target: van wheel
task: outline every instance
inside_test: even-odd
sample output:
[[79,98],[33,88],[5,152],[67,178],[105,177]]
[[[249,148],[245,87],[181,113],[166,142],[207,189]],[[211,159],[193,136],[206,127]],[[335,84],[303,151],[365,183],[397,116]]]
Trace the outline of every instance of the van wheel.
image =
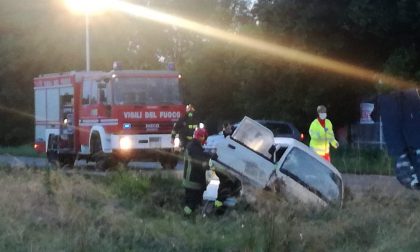
[[91,155],[92,160],[95,161],[95,169],[97,170],[104,171],[116,165],[116,163],[114,159],[111,154],[104,153],[102,149],[102,146],[99,134],[97,133],[93,133],[90,141]]

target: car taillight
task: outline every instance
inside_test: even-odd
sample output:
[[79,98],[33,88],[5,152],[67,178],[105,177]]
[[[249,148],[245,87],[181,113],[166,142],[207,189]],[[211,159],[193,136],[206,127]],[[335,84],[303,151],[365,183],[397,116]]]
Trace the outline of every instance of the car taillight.
[[304,134],[302,132],[300,135],[300,140],[303,141],[304,139]]

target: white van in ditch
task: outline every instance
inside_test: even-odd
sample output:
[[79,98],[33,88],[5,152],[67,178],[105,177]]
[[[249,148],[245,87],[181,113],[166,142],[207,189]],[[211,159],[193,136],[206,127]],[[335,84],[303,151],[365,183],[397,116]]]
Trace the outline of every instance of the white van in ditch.
[[343,189],[344,187],[341,175],[337,169],[330,163],[326,161],[304,144],[292,138],[274,138],[273,133],[265,127],[252,119],[245,116],[233,134],[217,144],[217,152],[210,162],[214,169],[225,174],[233,180],[237,179],[240,180],[243,186],[251,186],[262,189],[269,188],[278,191],[288,199],[296,199],[301,202],[321,206],[326,206],[330,205],[341,206],[343,201]]

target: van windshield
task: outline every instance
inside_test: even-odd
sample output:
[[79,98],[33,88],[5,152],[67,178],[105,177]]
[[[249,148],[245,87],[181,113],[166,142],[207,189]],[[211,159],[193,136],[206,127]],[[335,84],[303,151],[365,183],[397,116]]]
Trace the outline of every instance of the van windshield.
[[327,202],[335,204],[340,204],[341,198],[342,183],[340,178],[328,167],[307,153],[297,148],[293,148],[287,156],[285,161],[280,169],[281,172],[287,175]]
[[177,78],[115,78],[112,83],[113,99],[114,104],[141,105],[172,104],[181,104],[180,93]]

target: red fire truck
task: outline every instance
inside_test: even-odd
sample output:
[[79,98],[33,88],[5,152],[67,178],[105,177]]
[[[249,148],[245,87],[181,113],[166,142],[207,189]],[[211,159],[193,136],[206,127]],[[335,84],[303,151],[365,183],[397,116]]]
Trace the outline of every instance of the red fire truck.
[[34,79],[35,109],[35,149],[39,152],[46,152],[49,161],[62,165],[67,164],[73,165],[75,160],[83,159],[95,163],[98,169],[106,169],[116,161],[147,160],[159,161],[164,168],[174,168],[177,162],[177,158],[174,154],[178,146],[173,144],[171,137],[172,126],[185,112],[185,108],[181,101],[179,83],[180,75],[174,71],[118,70],[107,72],[98,71],[57,73],[40,75]]

